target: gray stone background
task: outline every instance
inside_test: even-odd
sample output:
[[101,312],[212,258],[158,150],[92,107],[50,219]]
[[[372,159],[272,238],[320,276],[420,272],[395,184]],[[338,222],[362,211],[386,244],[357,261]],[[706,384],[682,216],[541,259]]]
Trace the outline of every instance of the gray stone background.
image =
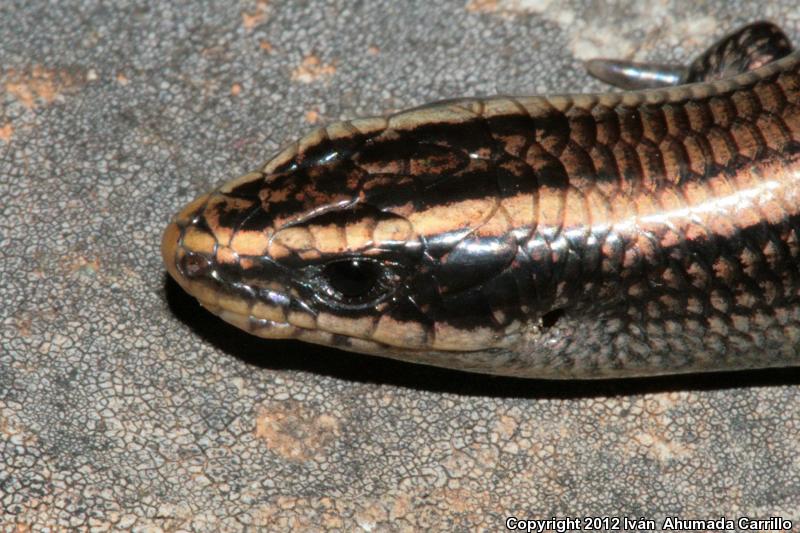
[[504,517],[603,516],[714,518],[720,516],[782,516],[800,523],[800,371],[788,370],[607,382],[558,383],[491,378],[405,364],[304,345],[250,338],[209,315],[167,280],[158,251],[161,229],[179,206],[218,183],[254,168],[279,146],[321,122],[388,111],[458,95],[602,90],[582,69],[580,60],[599,55],[655,60],[689,60],[716,37],[746,22],[766,18],[779,22],[796,41],[800,40],[800,11],[795,2],[603,2],[591,0],[325,1],[25,2],[0,3],[0,516],[7,531],[73,528],[220,531],[256,527],[385,531],[418,529],[502,529]]

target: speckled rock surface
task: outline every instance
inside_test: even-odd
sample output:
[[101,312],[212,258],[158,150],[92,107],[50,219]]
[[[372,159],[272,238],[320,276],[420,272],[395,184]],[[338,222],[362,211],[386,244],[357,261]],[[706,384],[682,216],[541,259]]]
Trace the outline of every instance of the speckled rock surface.
[[507,515],[530,518],[602,516],[711,518],[781,516],[800,524],[800,370],[788,370],[597,383],[557,383],[490,378],[404,364],[288,342],[270,342],[248,337],[207,314],[167,279],[158,252],[160,231],[176,208],[218,182],[254,168],[282,143],[323,121],[389,111],[436,99],[471,94],[585,91],[603,88],[584,74],[579,60],[596,55],[686,61],[719,35],[745,22],[770,17],[800,42],[800,9],[790,0],[763,5],[754,2],[656,3],[529,0],[479,0],[440,2],[257,1],[153,2],[5,2],[0,8],[0,519],[8,531],[73,528],[220,531],[256,527],[382,531],[422,529],[502,529]]

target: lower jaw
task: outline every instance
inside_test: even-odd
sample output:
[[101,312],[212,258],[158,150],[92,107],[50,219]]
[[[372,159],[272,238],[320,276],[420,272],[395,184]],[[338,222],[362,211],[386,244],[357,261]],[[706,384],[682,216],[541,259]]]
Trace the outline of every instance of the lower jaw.
[[201,305],[226,322],[250,334],[267,339],[292,339],[315,344],[328,346],[356,352],[377,355],[384,355],[388,347],[376,342],[321,330],[308,328],[286,322],[259,318],[249,315],[245,315],[218,305],[205,302],[199,300]]
[[375,341],[315,329],[307,328],[286,322],[259,318],[237,312],[213,303],[198,300],[202,306],[228,323],[250,334],[267,339],[292,339],[364,354],[384,356],[398,359],[416,361],[421,351],[386,345]]
[[412,349],[386,345],[378,342],[304,327],[284,322],[256,318],[227,309],[215,304],[208,304],[200,301],[201,305],[230,324],[253,335],[268,339],[291,339],[363,354],[388,358],[408,362],[480,373],[500,375],[516,375],[503,366],[508,363],[509,353],[502,355],[485,350],[467,351],[446,351],[431,349]]
[[264,338],[277,339],[291,339],[300,338],[302,330],[309,331],[313,331],[285,322],[261,319],[248,315],[244,315],[238,312],[227,309],[216,304],[198,300],[201,306],[205,308],[212,313],[218,316],[228,323],[251,334]]

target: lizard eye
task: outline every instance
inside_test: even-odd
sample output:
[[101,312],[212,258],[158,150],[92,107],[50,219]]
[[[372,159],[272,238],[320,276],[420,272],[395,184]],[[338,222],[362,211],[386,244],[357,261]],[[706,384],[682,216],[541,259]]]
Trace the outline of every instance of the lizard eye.
[[352,258],[330,262],[322,268],[322,274],[329,288],[348,300],[359,299],[372,295],[380,287],[385,276],[384,268],[379,262],[372,260]]

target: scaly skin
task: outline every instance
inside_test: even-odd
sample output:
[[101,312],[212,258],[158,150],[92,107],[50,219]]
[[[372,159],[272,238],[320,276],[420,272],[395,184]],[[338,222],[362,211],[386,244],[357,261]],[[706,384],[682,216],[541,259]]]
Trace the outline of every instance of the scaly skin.
[[[756,24],[721,41],[687,70],[688,75],[712,81],[651,90],[589,95],[455,100],[383,117],[336,123],[311,133],[274,157],[262,169],[233,181],[187,205],[165,231],[161,250],[170,275],[214,313],[247,331],[265,337],[292,338],[416,362],[493,374],[549,378],[600,378],[797,365],[800,358],[800,53],[791,53],[783,35],[763,40]],[[346,295],[338,289],[339,270],[328,265],[354,257],[370,280],[366,294]],[[716,80],[734,66],[751,71]]]

